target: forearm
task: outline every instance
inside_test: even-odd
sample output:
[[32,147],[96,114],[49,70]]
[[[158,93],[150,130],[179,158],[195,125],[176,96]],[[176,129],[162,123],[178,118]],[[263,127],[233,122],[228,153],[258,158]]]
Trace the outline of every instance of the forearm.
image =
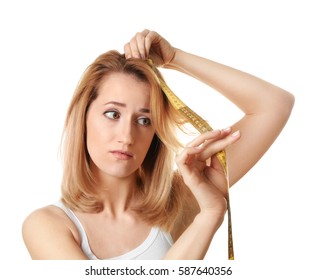
[[225,215],[220,216],[216,215],[200,213],[195,218],[191,225],[185,230],[168,252],[164,259],[183,260],[194,260],[203,259],[216,232],[222,223]]
[[187,74],[210,86],[227,98],[242,110],[246,114],[253,114],[265,112],[273,110],[273,109],[278,110],[287,105],[284,103],[288,102],[290,108],[293,101],[293,97],[285,91],[265,81],[254,76],[230,67],[177,49],[174,58],[165,68],[177,70]]
[[241,109],[244,113],[243,117],[231,126],[233,131],[240,130],[241,134],[241,139],[238,143],[227,148],[227,160],[230,167],[229,174],[230,185],[233,185],[249,171],[269,148],[281,131],[289,118],[294,102],[294,96],[286,91],[263,80],[249,74],[213,61],[185,52],[181,50],[176,50],[174,58],[171,61],[165,68],[177,70],[187,74],[212,87]]

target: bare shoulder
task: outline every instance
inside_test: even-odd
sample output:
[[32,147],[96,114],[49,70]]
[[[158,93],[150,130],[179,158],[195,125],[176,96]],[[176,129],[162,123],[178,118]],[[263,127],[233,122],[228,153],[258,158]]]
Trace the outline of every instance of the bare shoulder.
[[33,259],[81,259],[85,257],[80,248],[80,238],[76,227],[64,212],[64,211],[55,206],[51,205],[36,210],[29,215],[25,220],[22,227],[22,233],[25,244],[30,254]]
[[65,231],[70,228],[72,232],[76,234],[75,226],[73,229],[72,223],[63,210],[62,210],[55,206],[49,205],[38,209],[34,211],[28,216],[26,218],[23,224],[22,229],[23,236],[27,237],[30,232],[32,235],[36,232],[49,230],[49,231],[53,230],[54,231],[59,230]]

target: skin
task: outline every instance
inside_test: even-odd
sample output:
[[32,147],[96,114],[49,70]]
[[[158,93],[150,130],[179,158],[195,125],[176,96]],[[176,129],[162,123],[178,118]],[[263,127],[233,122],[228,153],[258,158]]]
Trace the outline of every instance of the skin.
[[133,189],[135,182],[135,172],[141,165],[146,155],[152,141],[155,132],[151,125],[151,117],[149,107],[150,98],[149,93],[149,88],[147,84],[138,80],[133,76],[120,73],[115,73],[106,78],[101,84],[97,99],[91,105],[88,111],[86,124],[87,130],[87,146],[89,154],[92,160],[92,168],[98,179],[98,185],[108,189],[118,180],[118,183],[127,185],[129,189]]
[[[268,149],[277,137],[288,120],[294,103],[294,96],[278,87],[246,73],[173,47],[170,43],[154,31],[145,30],[137,33],[124,47],[126,58],[133,57],[143,59],[150,57],[155,65],[182,72],[195,78],[215,89],[243,111],[245,115],[230,127],[226,129],[209,132],[199,136],[185,147],[182,152],[177,155],[176,162],[184,181],[195,197],[199,206],[199,213],[191,216],[192,223],[187,227],[178,226],[172,233],[175,243],[167,253],[164,259],[203,259],[217,230],[222,223],[226,210],[226,198],[227,188],[224,173],[215,155],[218,151],[226,149],[229,168],[229,181],[232,186],[250,170]],[[138,200],[133,194],[135,183],[134,172],[139,166],[148,148],[154,133],[149,126],[144,127],[137,122],[140,108],[148,108],[149,101],[145,85],[128,77],[116,75],[105,81],[103,86],[108,89],[91,106],[87,119],[88,133],[88,148],[94,163],[94,171],[98,176],[98,188],[103,199],[105,208],[103,212],[96,214],[76,213],[86,228],[91,248],[99,258],[111,257],[128,251],[144,240],[149,232],[149,227],[132,214],[130,207]],[[53,206],[49,206],[36,211],[27,218],[23,227],[23,236],[32,258],[47,259],[86,259],[80,248],[80,239],[75,227],[60,209]],[[131,89],[130,85],[122,91],[112,92],[111,99],[122,95],[124,99],[114,100],[127,105],[123,108],[119,107],[121,117],[117,120],[109,119],[110,112],[104,119],[100,118],[102,105],[107,102],[106,92],[120,88],[116,84],[124,85],[127,81],[136,86]],[[120,154],[107,154],[113,149],[132,151],[135,156],[125,162]],[[102,126],[112,126],[113,135],[102,135]],[[138,136],[145,143],[142,148],[137,146]],[[107,163],[113,163],[108,168]]]

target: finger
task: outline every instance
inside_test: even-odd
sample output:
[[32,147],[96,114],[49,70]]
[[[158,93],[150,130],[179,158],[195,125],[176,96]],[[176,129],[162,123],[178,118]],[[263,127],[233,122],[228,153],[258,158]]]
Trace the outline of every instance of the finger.
[[146,56],[147,54],[146,58],[148,56],[150,52],[150,48],[152,47],[152,44],[158,37],[159,36],[157,32],[153,31],[145,30],[147,33],[146,32],[145,42]]
[[[145,45],[146,37],[150,31],[146,29],[141,32],[137,32],[133,38],[131,39],[129,43],[131,52],[131,57],[145,59],[147,56],[147,52],[146,47],[149,47],[147,46]],[[150,46],[151,42],[150,41],[149,48],[150,48]]]
[[142,46],[142,58],[144,59],[148,58],[150,50],[152,43],[152,38],[151,33],[153,32],[145,28],[142,33],[144,37],[143,39]]
[[126,43],[124,46],[124,48],[125,58],[127,59],[132,57],[132,52],[130,47],[130,43]]
[[187,147],[177,156],[176,161],[176,163],[178,167],[178,169],[183,178],[184,182],[189,186],[193,186],[197,185],[197,183],[200,177],[200,170],[203,170],[203,166],[205,166],[205,162],[201,162],[197,161],[198,155],[201,151],[204,148],[198,147]]
[[145,44],[146,58],[149,56],[150,50],[152,43],[152,39],[150,35],[148,34],[145,39]]
[[146,51],[145,42],[147,33],[145,29],[143,32],[139,33],[137,33],[136,38],[135,36],[138,52],[140,58],[145,59],[146,57]]
[[212,156],[225,149],[230,145],[234,143],[240,139],[240,131],[237,131],[233,133],[225,136],[225,137],[212,142],[207,142],[203,145],[203,149],[200,154],[199,157],[200,160],[206,160],[210,158]]
[[140,58],[140,52],[138,46],[137,38],[138,34],[136,34],[136,36],[131,39],[130,44],[131,52],[131,56],[135,58]]
[[128,44],[129,45],[129,49],[130,53],[129,54],[129,58],[132,57],[137,58],[141,58],[141,50],[144,50],[144,43],[141,42],[144,41],[144,33],[142,32],[137,32],[134,36],[130,41]]
[[176,159],[176,164],[177,162],[178,167],[185,165],[187,165],[190,163],[190,159],[194,158],[194,156],[198,154],[202,151],[203,147],[185,147],[179,155],[178,155]]
[[206,142],[205,141],[209,140],[214,139],[219,136],[220,136],[221,133],[220,130],[214,130],[207,132],[200,135],[196,138],[190,142],[185,146],[190,147],[196,147],[201,145]]
[[222,138],[228,135],[231,131],[231,127],[226,128],[221,130],[216,129],[202,134],[198,137],[196,138],[188,144],[186,145],[189,146],[198,146],[206,143],[207,142],[214,141],[220,138]]

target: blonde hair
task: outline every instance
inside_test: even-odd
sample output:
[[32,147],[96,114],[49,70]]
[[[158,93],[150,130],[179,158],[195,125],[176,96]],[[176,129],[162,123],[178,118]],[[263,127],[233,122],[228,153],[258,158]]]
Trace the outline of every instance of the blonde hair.
[[[156,132],[146,156],[138,172],[138,194],[141,198],[140,203],[135,209],[136,213],[140,215],[144,221],[151,225],[159,226],[169,231],[183,213],[187,206],[190,193],[179,175],[174,173],[174,161],[175,153],[181,145],[177,139],[176,129],[181,127],[185,122],[182,116],[171,106],[156,80],[153,70],[146,62],[138,59],[125,59],[125,56],[113,50],[101,55],[87,68],[74,93],[67,113],[63,135],[64,155],[64,171],[62,181],[62,200],[69,207],[74,210],[94,213],[102,211],[102,204],[99,200],[95,191],[95,184],[92,172],[90,168],[90,158],[86,146],[86,113],[91,103],[97,98],[100,82],[108,75],[114,73],[123,73],[135,76],[139,80],[149,84],[150,88],[150,107],[152,124]],[[156,73],[162,78],[161,73]]]

